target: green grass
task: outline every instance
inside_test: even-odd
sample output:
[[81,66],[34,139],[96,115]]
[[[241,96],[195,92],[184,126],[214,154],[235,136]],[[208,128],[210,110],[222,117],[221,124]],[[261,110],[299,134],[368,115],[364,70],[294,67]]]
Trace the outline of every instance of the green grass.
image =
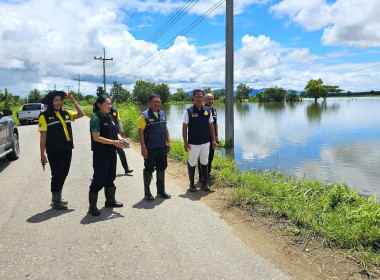
[[[332,183],[328,184],[305,178],[299,179],[281,172],[261,170],[253,172],[243,172],[235,167],[235,161],[228,157],[222,157],[221,152],[216,151],[213,163],[213,174],[214,186],[221,188],[230,188],[229,203],[235,206],[269,215],[291,223],[292,227],[289,231],[304,239],[305,243],[314,239],[322,239],[325,245],[345,249],[350,256],[354,256],[361,263],[364,270],[370,273],[368,269],[371,265],[380,266],[380,206],[375,197],[366,197],[351,189],[345,184]],[[139,116],[139,111],[131,105],[118,108],[121,116],[126,135],[137,141],[138,137],[137,128],[137,120]],[[182,140],[172,139],[172,147],[169,157],[184,163],[188,161],[188,154],[184,150]]]
[[[328,184],[305,178],[298,179],[283,172],[260,170],[253,172],[243,172],[235,167],[235,163],[231,158],[222,157],[220,153],[216,152],[213,163],[213,174],[214,186],[230,189],[229,204],[243,208],[247,211],[258,211],[263,214],[272,216],[288,222],[293,226],[288,231],[302,238],[305,243],[317,239],[322,240],[325,246],[341,248],[346,250],[360,262],[364,270],[370,274],[368,269],[371,265],[380,266],[380,205],[376,200],[375,196],[371,197],[364,196],[351,189],[345,184],[332,183]],[[172,149],[169,156],[181,162],[187,162],[188,155],[183,148],[183,142],[179,140],[172,140]]]

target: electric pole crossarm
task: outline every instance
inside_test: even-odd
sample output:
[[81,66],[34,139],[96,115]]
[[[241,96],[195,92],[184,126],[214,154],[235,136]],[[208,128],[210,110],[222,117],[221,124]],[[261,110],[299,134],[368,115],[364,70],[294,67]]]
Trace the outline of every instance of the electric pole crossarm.
[[114,59],[112,58],[105,58],[105,48],[103,48],[104,52],[104,57],[99,57],[99,58],[95,56],[94,57],[95,60],[102,60],[103,62],[103,74],[104,90],[105,95],[106,93],[106,82],[105,67],[105,61],[111,61]]

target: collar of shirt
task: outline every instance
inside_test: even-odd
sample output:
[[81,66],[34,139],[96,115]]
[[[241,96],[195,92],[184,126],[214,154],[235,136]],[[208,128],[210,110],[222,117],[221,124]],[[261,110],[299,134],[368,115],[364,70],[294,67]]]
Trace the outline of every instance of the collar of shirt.
[[98,111],[97,114],[103,119],[109,119],[110,117],[110,115],[108,114],[104,114],[100,111]]

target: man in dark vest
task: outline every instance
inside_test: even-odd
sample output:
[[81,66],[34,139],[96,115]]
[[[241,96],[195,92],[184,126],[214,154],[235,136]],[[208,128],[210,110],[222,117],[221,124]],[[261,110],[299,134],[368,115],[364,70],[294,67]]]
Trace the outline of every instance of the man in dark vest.
[[153,94],[149,96],[149,104],[150,108],[141,113],[138,123],[139,137],[141,148],[141,153],[144,159],[144,166],[143,175],[145,199],[149,201],[155,200],[150,191],[150,184],[152,179],[152,175],[155,169],[156,171],[156,176],[157,196],[167,199],[171,199],[171,195],[165,192],[165,170],[167,167],[167,153],[169,153],[171,148],[169,133],[166,123],[167,121],[165,111],[160,110],[161,104],[161,97],[157,94]]
[[[213,118],[213,123],[215,131],[215,139],[218,144],[218,131],[217,116],[217,112],[215,108],[213,106],[214,101],[214,97],[212,93],[208,93],[204,96],[204,100],[205,106],[209,107]],[[212,166],[212,162],[214,157],[214,151],[215,151],[212,147],[212,139],[210,134],[210,145],[208,161],[208,177],[210,177],[211,170]],[[198,166],[199,180],[201,184],[203,181],[202,171],[201,166],[200,160],[198,158]]]
[[[196,88],[193,92],[194,105],[186,109],[184,113],[182,134],[183,132],[184,146],[185,152],[189,152],[188,171],[190,183],[190,187],[189,190],[193,192],[197,191],[194,181],[195,168],[199,156],[200,159],[202,176],[203,176],[202,189],[206,191],[210,191],[208,184],[208,161],[210,145],[213,150],[216,146],[215,133],[211,111],[209,107],[203,105],[204,91]],[[212,140],[210,143],[210,136]]]
[[[123,139],[125,135],[124,134],[123,128],[120,116],[116,108],[114,108],[114,97],[112,96],[110,96],[111,103],[112,107],[110,113],[111,117],[113,118],[114,122],[116,125],[116,130],[118,134],[120,134]],[[126,156],[124,150],[124,149],[116,147],[116,150],[118,154],[123,167],[126,175],[133,172],[133,170],[129,168]]]

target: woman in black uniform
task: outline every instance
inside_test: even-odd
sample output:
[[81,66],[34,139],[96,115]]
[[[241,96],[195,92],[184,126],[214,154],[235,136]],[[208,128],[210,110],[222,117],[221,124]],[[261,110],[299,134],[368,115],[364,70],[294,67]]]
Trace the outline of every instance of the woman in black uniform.
[[104,187],[105,196],[106,198],[105,207],[122,207],[123,204],[115,200],[115,196],[116,186],[113,184],[116,177],[116,164],[117,160],[116,153],[116,147],[121,148],[125,148],[125,140],[117,133],[115,124],[112,117],[109,114],[112,106],[110,98],[103,96],[99,96],[94,105],[93,109],[95,114],[90,120],[91,146],[93,153],[93,170],[94,168],[93,180],[90,186],[89,197],[89,213],[95,216],[99,216],[101,213],[97,206],[98,192]]
[[[41,159],[41,163],[44,169],[45,169],[48,157],[52,176],[51,181],[52,203],[51,205],[53,209],[62,210],[67,210],[67,201],[62,201],[62,189],[66,178],[69,172],[71,162],[73,145],[73,137],[70,123],[84,116],[84,113],[82,109],[75,100],[71,92],[67,94],[62,91],[58,91],[54,90],[49,92],[44,98],[42,102],[48,106],[46,111],[41,114],[39,118],[40,145]],[[62,110],[63,100],[66,96],[74,105],[78,113]],[[45,153],[46,148],[47,158]]]

